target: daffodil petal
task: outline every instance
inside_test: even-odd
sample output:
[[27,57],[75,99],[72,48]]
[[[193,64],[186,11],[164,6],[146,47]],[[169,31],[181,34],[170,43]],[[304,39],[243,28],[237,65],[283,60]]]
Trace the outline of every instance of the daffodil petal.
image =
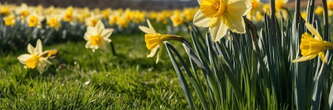
[[327,63],[327,61],[326,56],[324,52],[320,52],[319,54],[319,58],[323,61],[321,62]]
[[317,55],[310,55],[308,56],[303,56],[299,58],[292,61],[294,63],[298,62],[302,62],[314,59]]
[[225,17],[226,19],[224,21],[225,24],[229,27],[232,32],[241,33],[245,33],[245,24],[243,19],[242,16],[233,15],[229,15]]
[[109,38],[111,35],[113,31],[113,29],[105,29],[102,33],[101,37],[102,36],[105,38]]
[[210,18],[206,17],[205,16],[200,10],[198,11],[197,12],[194,17],[193,20],[194,25],[201,27],[209,27],[211,20]]
[[315,39],[320,40],[322,40],[322,38],[318,31],[311,25],[312,24],[307,23],[305,25],[310,32],[314,35],[315,35]]
[[225,24],[219,22],[216,26],[209,28],[210,34],[212,37],[213,41],[217,42],[218,41],[223,37],[226,35],[228,28]]
[[28,53],[32,54],[33,52],[34,54],[34,47],[30,44],[28,44],[27,49]]
[[145,33],[155,33],[155,31],[147,27],[143,26],[139,26],[139,29]]
[[243,16],[247,14],[251,9],[251,2],[248,0],[229,0],[228,3],[228,14],[231,14],[239,16]]
[[153,33],[156,33],[156,31],[152,25],[149,19],[148,18],[147,23],[149,27],[149,29],[153,31]]
[[20,63],[24,64],[27,59],[31,57],[31,55],[27,54],[22,54],[24,55],[20,55],[17,59],[18,59]]
[[37,42],[35,50],[35,52],[40,53],[42,53],[43,49],[42,51],[42,43],[40,39],[38,39]]
[[149,58],[154,57],[157,53],[159,49],[159,46],[158,46],[154,48],[153,48],[147,56]]

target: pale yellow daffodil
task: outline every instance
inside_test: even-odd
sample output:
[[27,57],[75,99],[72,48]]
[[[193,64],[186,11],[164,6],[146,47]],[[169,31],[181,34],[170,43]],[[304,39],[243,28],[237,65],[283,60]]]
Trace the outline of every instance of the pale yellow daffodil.
[[84,36],[84,38],[87,42],[85,46],[87,48],[88,48],[92,49],[93,53],[96,49],[101,48],[106,48],[106,44],[110,43],[112,41],[109,38],[114,30],[112,29],[105,29],[104,24],[100,21],[95,25],[97,26],[91,27],[87,27],[87,30]]
[[195,14],[193,22],[196,26],[203,27],[209,27],[209,30],[212,37],[214,41],[219,41],[222,37],[226,35],[227,31],[230,30],[233,32],[240,33],[245,33],[245,25],[244,21],[242,17],[244,16],[250,11],[251,7],[251,2],[248,0],[199,0],[200,8],[200,10]]
[[43,72],[47,66],[48,65],[52,63],[48,61],[48,59],[49,57],[53,55],[50,55],[55,53],[49,53],[49,51],[43,51],[42,43],[41,40],[38,40],[35,48],[30,44],[27,47],[27,49],[28,53],[19,56],[18,59],[21,63],[25,65],[24,67],[30,69],[36,69],[36,68],[41,72]]

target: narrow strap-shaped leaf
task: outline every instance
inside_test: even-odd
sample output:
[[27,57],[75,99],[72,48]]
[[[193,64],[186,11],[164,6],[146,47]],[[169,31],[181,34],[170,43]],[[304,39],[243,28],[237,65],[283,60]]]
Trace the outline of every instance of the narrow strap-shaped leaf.
[[[195,108],[194,105],[192,96],[191,91],[189,88],[186,80],[178,63],[177,62],[175,57],[178,57],[179,60],[180,59],[182,58],[179,58],[179,55],[177,51],[175,49],[170,43],[166,42],[164,43],[170,59],[174,68],[179,79],[180,84],[185,94],[186,99],[188,102],[192,110],[193,109]],[[180,61],[183,67],[186,68],[185,63]]]

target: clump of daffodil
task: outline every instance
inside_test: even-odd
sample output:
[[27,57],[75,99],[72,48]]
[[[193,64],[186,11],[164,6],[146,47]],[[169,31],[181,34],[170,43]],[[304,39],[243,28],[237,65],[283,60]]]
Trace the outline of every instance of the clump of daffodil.
[[5,26],[14,26],[16,23],[16,19],[14,15],[9,15],[3,18],[3,19]]
[[23,65],[24,63],[24,67],[30,69],[37,69],[41,72],[43,72],[48,65],[52,63],[48,60],[49,58],[57,53],[57,50],[53,50],[43,51],[42,43],[41,40],[38,40],[35,48],[30,44],[27,47],[27,49],[28,53],[19,56],[18,59]]
[[182,38],[175,35],[163,34],[156,32],[154,28],[151,24],[149,20],[147,20],[148,26],[149,27],[143,26],[139,26],[139,29],[145,33],[144,38],[145,36],[145,41],[147,49],[151,51],[150,52],[147,56],[148,58],[153,57],[157,55],[156,63],[160,62],[159,61],[159,54],[157,54],[160,48],[163,41],[170,40],[177,40],[182,39]]
[[171,20],[173,24],[174,27],[177,27],[184,23],[184,19],[181,15],[179,11],[176,11],[172,17],[171,15]]
[[251,3],[247,0],[199,0],[200,8],[200,10],[196,13],[194,17],[194,21],[193,21],[196,26],[203,27],[209,27],[209,30],[212,37],[214,41],[219,41],[222,37],[226,35],[226,34],[229,29],[233,32],[240,33],[245,33],[245,24],[243,18],[241,17],[245,15],[249,12],[251,8]]
[[88,48],[92,49],[93,53],[96,49],[101,48],[106,48],[106,44],[110,43],[112,41],[109,38],[111,35],[113,31],[113,29],[105,29],[104,24],[100,21],[95,25],[97,26],[91,27],[87,27],[87,31],[84,36],[84,38],[87,42],[85,46],[87,48]]
[[56,29],[59,29],[61,26],[61,19],[58,17],[54,16],[52,17],[48,17],[47,19],[47,23],[48,27]]
[[[333,43],[326,41],[324,41],[319,33],[312,25],[307,23],[306,26],[310,33],[307,33],[307,32],[302,35],[300,47],[302,57],[301,57],[297,59],[293,60],[293,62],[302,62],[314,59],[314,57],[315,59],[318,55],[322,62],[327,63],[327,60],[325,56],[325,51],[329,49],[333,49]],[[312,37],[313,36],[315,37]]]

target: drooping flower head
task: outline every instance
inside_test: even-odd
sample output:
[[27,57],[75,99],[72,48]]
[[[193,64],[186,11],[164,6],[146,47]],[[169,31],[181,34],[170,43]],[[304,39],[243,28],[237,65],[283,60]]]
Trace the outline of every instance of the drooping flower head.
[[87,48],[89,48],[93,50],[93,53],[96,49],[100,48],[104,48],[107,46],[105,45],[111,42],[111,40],[109,38],[111,35],[113,31],[113,29],[105,29],[104,24],[100,21],[95,25],[97,26],[92,27],[88,27],[86,32],[84,36],[84,38],[87,42],[85,46]]
[[[148,57],[152,57],[156,56],[162,43],[163,43],[163,41],[174,39],[179,39],[180,37],[173,35],[157,33],[154,28],[151,24],[149,20],[147,20],[148,27],[144,26],[139,26],[139,29],[145,33],[145,41],[147,49],[151,51],[150,52],[147,56]],[[157,56],[156,64],[159,60],[159,56]]]
[[203,27],[209,27],[209,30],[212,37],[214,41],[219,41],[222,37],[226,35],[226,34],[229,29],[233,32],[240,33],[245,33],[245,24],[243,18],[241,17],[245,15],[250,11],[251,7],[251,3],[247,0],[199,0],[200,8],[200,10],[195,14],[194,19],[193,21],[196,26]]
[[[303,62],[309,60],[311,60],[319,56],[322,61],[322,62],[327,63],[327,59],[325,57],[325,51],[333,48],[333,43],[326,41],[324,41],[318,31],[310,24],[306,24],[307,29],[309,30],[311,34],[307,33],[307,32],[302,35],[300,47],[302,57],[301,57],[297,59],[293,60],[293,62]],[[315,37],[312,37],[313,36]]]

